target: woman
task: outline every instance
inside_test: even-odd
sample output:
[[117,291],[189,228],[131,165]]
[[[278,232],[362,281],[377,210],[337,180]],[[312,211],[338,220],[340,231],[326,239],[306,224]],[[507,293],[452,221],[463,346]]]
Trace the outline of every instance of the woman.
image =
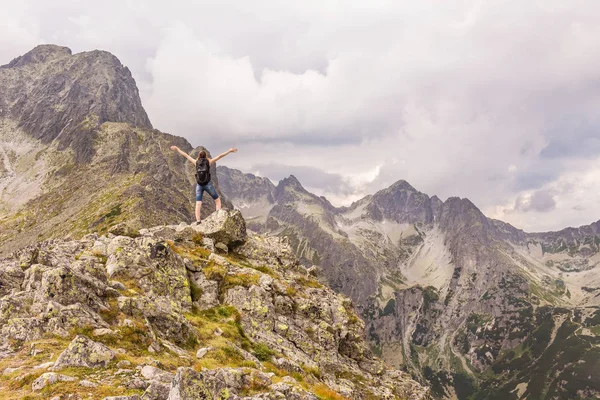
[[207,158],[207,155],[205,151],[200,152],[197,159],[195,159],[180,149],[176,146],[171,146],[171,149],[178,152],[196,166],[196,178],[197,182],[196,189],[196,205],[195,210],[196,224],[199,224],[201,219],[201,210],[203,194],[205,190],[214,199],[216,210],[221,209],[221,201],[214,187],[211,182],[210,166],[220,159],[231,153],[237,152],[237,148],[232,148],[216,157],[211,159]]

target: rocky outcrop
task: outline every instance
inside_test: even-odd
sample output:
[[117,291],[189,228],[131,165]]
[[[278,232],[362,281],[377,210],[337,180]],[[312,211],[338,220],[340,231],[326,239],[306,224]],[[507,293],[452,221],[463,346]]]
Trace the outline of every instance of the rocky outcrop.
[[84,367],[93,368],[106,367],[115,357],[114,352],[101,343],[95,342],[82,335],[78,335],[73,340],[65,351],[60,354],[53,367],[53,370],[57,371],[67,367]]
[[193,229],[201,234],[205,237],[211,238],[216,243],[222,243],[228,247],[234,247],[244,243],[246,239],[246,226],[245,221],[240,212],[236,210],[229,212],[225,210],[219,210],[203,220],[198,225],[194,225]]
[[[351,301],[309,277],[296,258],[286,239],[242,234],[243,220],[238,211],[222,211],[206,219],[210,237],[204,237],[188,225],[162,226],[140,230],[136,237],[92,234],[78,241],[59,241],[43,242],[0,261],[0,271],[10,272],[5,295],[0,298],[0,363],[4,371],[0,389],[8,382],[23,393],[42,391],[76,396],[79,391],[101,398],[136,397],[143,399],[316,399],[326,396],[337,398],[429,399],[428,391],[403,372],[392,370],[374,357],[361,336],[364,324],[353,311]],[[214,252],[216,238],[227,243],[231,250],[228,254]],[[31,368],[40,357],[50,363]],[[14,273],[16,264],[23,274]],[[18,382],[34,382],[31,387]]]
[[[68,48],[44,44],[0,68],[0,193],[3,218],[0,222],[0,254],[6,255],[27,245],[51,238],[80,238],[91,232],[107,233],[108,228],[118,225],[113,234],[135,237],[140,228],[182,221],[194,221],[194,166],[169,148],[174,145],[195,156],[203,147],[194,148],[185,139],[153,129],[141,103],[135,82],[130,72],[115,56],[101,50],[72,54]],[[204,218],[214,211],[214,201],[208,195],[202,210]],[[214,185],[220,194],[216,165],[211,165]],[[223,206],[232,208],[226,198],[221,195]]]

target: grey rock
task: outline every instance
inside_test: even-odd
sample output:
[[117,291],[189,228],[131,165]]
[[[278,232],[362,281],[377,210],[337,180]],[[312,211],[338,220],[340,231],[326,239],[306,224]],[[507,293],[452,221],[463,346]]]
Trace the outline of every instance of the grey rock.
[[113,360],[115,356],[114,352],[104,345],[93,341],[83,335],[77,335],[69,345],[67,349],[60,354],[52,370],[59,370],[66,367],[73,366],[77,366],[94,368],[107,366],[109,362]]
[[245,222],[240,212],[236,210],[231,211],[222,209],[215,212],[205,219],[198,225],[193,226],[194,230],[201,233],[203,236],[211,238],[216,242],[220,242],[224,244],[229,248],[233,248],[244,243],[247,236]]
[[229,253],[229,248],[223,243],[219,242],[214,245],[215,249],[221,252],[226,254]]
[[58,382],[72,381],[76,381],[78,379],[73,377],[52,372],[48,372],[43,374],[35,380],[32,384],[32,391],[38,391],[42,390],[46,386],[54,384]]
[[133,378],[125,383],[125,387],[129,389],[133,389],[144,390],[149,386],[149,383],[143,380],[138,377],[133,377]]
[[166,400],[169,398],[170,388],[170,384],[166,384],[155,381],[152,381],[146,389],[142,396],[142,400]]
[[213,396],[204,383],[202,375],[190,368],[179,367],[171,384],[169,393],[168,400],[205,400],[212,399]]
[[204,347],[206,348],[201,348],[196,352],[196,356],[198,359],[202,359],[211,349],[212,351],[212,347]]
[[174,374],[168,372],[155,367],[153,366],[147,365],[142,368],[140,372],[142,376],[146,379],[150,381],[156,381],[168,384],[175,378]]
[[20,367],[13,367],[15,368],[8,367],[4,369],[3,374],[4,375],[8,375],[15,372],[23,369],[23,366],[18,366]]
[[122,360],[118,362],[116,366],[120,369],[129,367],[131,366],[131,362],[127,360]]

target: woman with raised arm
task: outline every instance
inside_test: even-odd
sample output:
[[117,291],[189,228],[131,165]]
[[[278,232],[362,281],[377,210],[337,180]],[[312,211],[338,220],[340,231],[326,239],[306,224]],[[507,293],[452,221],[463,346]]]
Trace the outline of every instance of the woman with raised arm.
[[200,152],[197,159],[195,159],[180,149],[176,146],[171,146],[171,149],[179,153],[196,166],[196,179],[197,183],[196,188],[196,205],[195,210],[196,224],[199,224],[201,219],[201,210],[203,194],[205,190],[214,199],[216,210],[221,210],[221,201],[211,181],[210,166],[211,165],[222,158],[231,153],[237,152],[237,148],[232,148],[216,157],[211,159],[207,157],[205,150]]

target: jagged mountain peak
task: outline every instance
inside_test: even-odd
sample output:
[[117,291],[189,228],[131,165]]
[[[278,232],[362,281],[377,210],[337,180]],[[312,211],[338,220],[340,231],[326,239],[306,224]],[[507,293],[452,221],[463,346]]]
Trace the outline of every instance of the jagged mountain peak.
[[418,192],[412,185],[405,180],[402,179],[397,181],[384,190],[388,190],[392,191],[403,190],[414,192]]
[[30,64],[42,63],[52,61],[58,59],[67,57],[72,55],[71,49],[67,47],[50,44],[44,44],[37,46],[28,52],[12,60],[10,63],[0,66],[0,68],[12,68],[19,67]]
[[276,187],[274,191],[274,198],[279,201],[283,202],[296,200],[300,197],[317,197],[310,193],[304,188],[300,182],[294,175],[290,175],[290,176],[281,180]]
[[16,122],[17,126],[30,136],[47,144],[57,139],[60,151],[71,147],[75,154],[75,161],[79,164],[90,161],[94,153],[94,141],[98,129],[104,122],[124,122],[136,127],[152,129],[152,125],[142,105],[137,86],[128,68],[122,65],[117,57],[108,52],[97,50],[74,54],[67,48],[54,45],[42,45],[15,59],[0,69],[0,85],[3,89],[0,95],[0,117]]
[[279,182],[278,186],[285,187],[291,187],[302,190],[305,190],[301,183],[294,175],[290,175],[289,177],[283,179]]

